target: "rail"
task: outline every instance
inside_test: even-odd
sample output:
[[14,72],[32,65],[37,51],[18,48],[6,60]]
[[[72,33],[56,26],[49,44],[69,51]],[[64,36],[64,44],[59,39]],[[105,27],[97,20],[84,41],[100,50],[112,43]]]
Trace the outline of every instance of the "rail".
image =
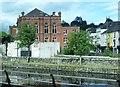
[[[105,81],[114,82],[119,85],[117,86],[120,87],[120,80],[110,79],[95,78],[87,77],[72,76],[58,75],[47,74],[37,73],[26,72],[16,71],[9,71],[11,70],[8,71],[0,70],[1,73],[5,73],[6,76],[1,76],[0,77],[1,78],[5,78],[6,77],[6,82],[0,82],[1,83],[7,84],[10,85],[10,81],[8,80],[13,79],[14,79],[26,81],[41,82],[45,83],[49,83],[53,84],[53,87],[56,87],[56,81],[57,83],[57,84],[64,85],[68,85],[72,86],[72,85],[76,86],[80,86],[82,84],[75,84],[67,83],[61,82],[63,83],[59,82],[59,84],[55,79],[56,77],[60,77],[64,78],[62,77],[67,78],[81,79],[92,80]],[[17,73],[28,74],[33,75],[48,76],[53,78],[47,79],[46,80],[46,81],[29,79],[25,78],[27,79],[17,77],[17,78],[14,77],[10,78],[10,74],[9,76],[8,72]],[[20,84],[11,84],[14,85],[22,85]],[[83,85],[82,87],[84,87]]]

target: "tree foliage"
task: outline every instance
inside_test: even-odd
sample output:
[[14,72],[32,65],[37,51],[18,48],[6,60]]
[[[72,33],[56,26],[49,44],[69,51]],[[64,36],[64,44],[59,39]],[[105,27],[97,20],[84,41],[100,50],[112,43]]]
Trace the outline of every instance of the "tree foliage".
[[69,23],[68,23],[63,20],[62,21],[61,25],[64,27],[68,27],[69,25]]
[[82,31],[80,32],[75,32],[71,33],[69,37],[68,41],[67,45],[68,43],[68,47],[65,49],[64,50],[64,54],[66,54],[69,55],[67,54],[72,55],[81,55],[79,56],[83,55],[87,55],[91,52],[89,51],[95,48],[94,47],[92,43],[92,37],[90,37],[86,31]]
[[30,24],[26,23],[24,23],[19,29],[18,27],[17,40],[19,40],[20,41],[18,45],[19,45],[19,48],[25,47],[29,47],[32,43],[33,44],[36,37],[35,33],[36,31],[34,27],[30,26]]
[[24,25],[23,23],[19,29],[18,27],[17,40],[19,40],[18,47],[19,48],[27,47],[28,49],[28,56],[30,56],[30,45],[34,43],[36,36],[35,32],[36,32],[35,28],[33,27],[28,23],[24,23]]
[[0,40],[1,44],[5,44],[6,48],[6,54],[5,54],[7,57],[7,53],[8,43],[15,41],[14,40],[14,39],[11,35],[4,32],[0,32],[0,38],[1,42]]
[[78,15],[75,19],[75,20],[72,21],[70,25],[73,26],[77,26],[81,28],[82,30],[86,30],[87,28],[87,21],[84,20],[83,22],[82,17],[78,17]]

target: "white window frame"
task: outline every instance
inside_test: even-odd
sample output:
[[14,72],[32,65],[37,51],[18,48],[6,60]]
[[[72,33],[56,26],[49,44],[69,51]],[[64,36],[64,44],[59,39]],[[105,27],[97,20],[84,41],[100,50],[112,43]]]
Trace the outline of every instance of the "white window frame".
[[48,23],[45,23],[44,28],[44,33],[46,33],[47,35],[48,31]]
[[49,40],[47,36],[44,40],[44,42],[49,42]]
[[67,43],[68,39],[67,37],[62,38],[64,39],[64,43]]
[[57,27],[55,22],[54,21],[53,26],[52,33],[57,33],[57,28],[55,27]]
[[68,31],[66,28],[64,31],[64,35],[67,35]]
[[39,23],[35,23],[36,34],[40,33],[39,32]]
[[57,40],[57,38],[55,36],[53,39],[52,37],[52,42],[56,42]]

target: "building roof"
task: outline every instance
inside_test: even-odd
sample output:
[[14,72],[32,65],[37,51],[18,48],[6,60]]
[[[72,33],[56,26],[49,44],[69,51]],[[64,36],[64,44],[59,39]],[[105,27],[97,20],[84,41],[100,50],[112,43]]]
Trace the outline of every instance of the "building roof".
[[17,28],[17,26],[13,25],[14,26],[9,26],[10,30],[11,28],[14,29],[12,28]]
[[106,28],[110,27],[110,25],[114,22],[111,21],[109,22],[105,22],[103,25],[99,26],[101,29],[108,29]]
[[90,28],[87,30],[91,33],[96,33],[96,28]]
[[120,31],[120,21],[116,21],[114,22],[108,27],[107,31],[108,33],[118,31]]
[[108,22],[107,24],[107,22],[100,26],[101,29],[108,29],[101,34],[113,32],[120,31],[120,21],[115,21],[111,22]]
[[27,17],[40,17],[42,13],[44,16],[50,16],[48,14],[36,8],[30,12],[24,16]]
[[109,18],[106,18],[106,19],[105,23],[99,26],[99,28],[103,29],[107,29],[113,22],[114,21]]

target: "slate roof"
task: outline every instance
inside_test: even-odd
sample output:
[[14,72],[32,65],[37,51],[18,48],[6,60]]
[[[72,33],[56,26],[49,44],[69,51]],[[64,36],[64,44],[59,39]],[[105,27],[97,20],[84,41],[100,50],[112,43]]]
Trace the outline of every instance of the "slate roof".
[[[102,33],[103,35],[104,33],[116,32],[116,31],[120,31],[120,21],[115,21],[115,22],[110,23],[106,29],[107,29],[105,32]],[[107,28],[108,28],[108,29]]]
[[105,29],[110,26],[113,22],[110,18],[107,18],[104,24],[100,26],[98,26],[100,27],[98,28]]
[[40,17],[40,13],[41,15],[42,13],[46,16],[50,16],[48,14],[36,8],[30,12],[24,16],[27,17]]
[[107,27],[111,27],[109,26],[114,22],[110,21],[112,22],[106,22],[102,25],[99,27],[102,29],[106,29]]
[[111,32],[120,31],[120,21],[116,21],[114,22],[108,27],[107,31],[108,33]]
[[87,30],[91,33],[96,33],[96,28],[90,28]]

